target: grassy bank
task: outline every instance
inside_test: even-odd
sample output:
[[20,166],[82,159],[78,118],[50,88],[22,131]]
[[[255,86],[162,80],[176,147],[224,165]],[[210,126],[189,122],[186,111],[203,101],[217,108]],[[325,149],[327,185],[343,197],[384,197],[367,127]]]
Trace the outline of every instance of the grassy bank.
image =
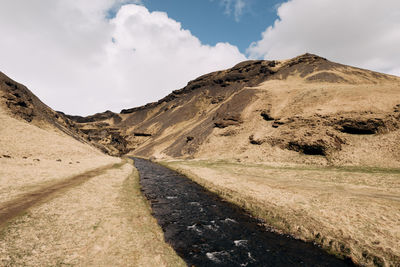
[[187,175],[193,180],[220,195],[227,200],[243,207],[257,217],[264,219],[268,225],[283,233],[287,233],[303,240],[315,242],[331,253],[344,257],[350,257],[356,263],[371,266],[398,266],[400,262],[400,169],[361,168],[363,167],[324,168],[309,166],[287,167],[277,167],[260,164],[251,164],[222,161],[171,161],[162,163],[169,167]]
[[132,172],[128,178],[124,181],[120,197],[120,203],[121,205],[129,216],[131,225],[135,230],[136,235],[135,240],[136,240],[134,249],[132,250],[135,260],[131,266],[187,266],[184,262],[175,252],[169,244],[165,243],[163,232],[156,219],[151,214],[150,204],[143,195],[140,189],[139,174],[137,170],[133,168]]
[[47,198],[42,202],[27,209],[24,213],[10,221],[7,226],[0,231],[0,266],[187,266],[169,245],[165,243],[163,233],[157,222],[151,214],[150,205],[141,193],[138,173],[132,164],[132,160],[127,160],[106,170],[78,185],[55,192],[53,197]]

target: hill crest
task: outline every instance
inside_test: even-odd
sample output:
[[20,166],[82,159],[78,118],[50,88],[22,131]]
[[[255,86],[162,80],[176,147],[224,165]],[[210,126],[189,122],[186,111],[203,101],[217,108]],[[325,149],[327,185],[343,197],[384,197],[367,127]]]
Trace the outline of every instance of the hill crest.
[[[144,109],[152,108],[157,105],[164,102],[168,102],[180,96],[201,88],[213,86],[217,85],[222,88],[238,84],[244,86],[252,87],[267,80],[284,80],[293,77],[299,77],[309,82],[347,83],[377,83],[373,80],[381,80],[394,79],[394,76],[379,73],[347,66],[329,61],[325,58],[312,54],[307,53],[291,59],[279,61],[277,60],[248,60],[237,64],[229,69],[218,71],[203,75],[189,82],[184,88],[174,91],[165,97],[156,102],[149,103],[143,106],[121,110],[120,114],[127,114]],[[357,79],[353,78],[357,75]]]
[[[15,101],[18,110],[27,110],[22,106],[32,107],[37,118],[43,117],[52,124],[67,129],[69,133],[90,143],[110,155],[132,154],[145,157],[172,158],[209,158],[275,162],[329,164],[338,165],[349,164],[384,165],[397,166],[400,161],[399,153],[393,150],[392,141],[399,140],[400,78],[340,64],[312,54],[306,54],[287,60],[249,60],[238,64],[229,69],[205,74],[191,81],[183,88],[175,91],[158,101],[139,107],[122,110],[120,114],[108,111],[85,117],[66,115],[61,112],[55,113],[28,91],[12,97],[13,83],[5,78],[2,86],[6,89],[6,101]],[[29,101],[19,107],[17,103],[26,96]],[[392,161],[381,160],[389,153]],[[19,117],[30,116],[21,113]]]

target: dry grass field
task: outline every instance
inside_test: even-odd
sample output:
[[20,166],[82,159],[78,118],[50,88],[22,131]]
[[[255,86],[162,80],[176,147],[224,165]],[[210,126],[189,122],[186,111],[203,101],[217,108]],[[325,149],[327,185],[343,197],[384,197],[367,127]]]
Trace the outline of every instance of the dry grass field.
[[131,161],[107,156],[88,144],[82,143],[44,122],[40,125],[29,123],[10,114],[8,110],[0,105],[0,266],[179,266],[184,266],[183,261],[178,257],[170,246],[164,242],[162,231],[151,214],[150,206],[140,192],[138,175]]
[[221,161],[191,160],[193,161],[174,161],[162,162],[167,166],[187,175],[198,183],[217,193],[227,200],[237,204],[250,211],[253,215],[265,220],[266,224],[273,227],[276,231],[292,235],[297,238],[317,243],[332,253],[345,257],[351,257],[355,263],[370,266],[400,266],[400,169],[387,169],[355,167],[324,167],[297,165],[279,166]]
[[138,181],[138,174],[130,161],[110,169],[79,186],[64,192],[42,204],[31,208],[23,215],[12,221],[0,233],[0,265],[5,266],[167,266],[186,266],[183,262],[175,253],[171,247],[164,242],[162,231],[157,224],[156,220],[151,216],[149,205],[141,193]]

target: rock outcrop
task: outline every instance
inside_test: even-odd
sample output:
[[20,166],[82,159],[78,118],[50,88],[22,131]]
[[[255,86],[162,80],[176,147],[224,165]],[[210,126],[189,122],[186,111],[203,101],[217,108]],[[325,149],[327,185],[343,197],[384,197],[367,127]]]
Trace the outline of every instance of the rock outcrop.
[[[7,106],[17,116],[28,121],[43,118],[111,155],[133,154],[146,157],[169,158],[235,158],[252,161],[309,162],[321,164],[371,164],[384,155],[389,155],[392,160],[389,165],[393,166],[400,162],[400,154],[393,147],[394,140],[399,140],[400,106],[400,78],[335,63],[315,55],[307,54],[289,60],[279,61],[250,60],[240,63],[229,69],[206,74],[190,82],[183,88],[175,91],[158,101],[139,107],[123,110],[119,113],[108,111],[85,117],[68,115],[52,112],[33,95],[11,80],[3,80],[2,85]],[[381,160],[378,164],[387,164]]]

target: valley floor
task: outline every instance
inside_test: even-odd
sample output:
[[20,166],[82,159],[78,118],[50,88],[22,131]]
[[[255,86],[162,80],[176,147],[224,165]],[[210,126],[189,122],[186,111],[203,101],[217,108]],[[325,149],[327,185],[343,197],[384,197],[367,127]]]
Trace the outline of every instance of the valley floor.
[[356,167],[328,168],[304,166],[277,167],[260,164],[253,164],[222,161],[209,161],[193,160],[191,161],[177,161],[161,162],[166,166],[185,174],[198,183],[217,193],[229,201],[239,205],[250,211],[253,215],[265,220],[267,224],[274,227],[277,231],[290,234],[301,239],[315,242],[334,254],[352,258],[354,262],[369,266],[398,266],[400,262],[400,169],[380,169]]
[[[140,192],[139,177],[130,160],[123,160],[120,164],[118,159],[108,160],[117,164],[109,165],[84,182],[80,184],[69,185],[48,197],[44,196],[40,203],[25,210],[18,216],[4,224],[0,230],[0,266],[153,266],[184,266],[183,262],[175,253],[171,247],[164,242],[163,234],[156,221],[151,215],[149,204]],[[2,190],[0,207],[6,199],[10,204],[15,196],[28,195],[35,197],[30,186],[13,190],[14,194],[8,195]],[[39,187],[47,188],[42,184],[33,187],[35,192],[41,192]],[[40,168],[32,168],[32,171],[40,171]],[[65,179],[72,180],[74,176]]]
[[16,118],[0,105],[0,266],[184,266],[183,261],[177,256],[172,248],[164,242],[163,233],[151,214],[150,205],[140,192],[139,176],[134,168],[131,160],[107,156],[88,144],[80,142],[44,121],[39,121],[35,124]]

